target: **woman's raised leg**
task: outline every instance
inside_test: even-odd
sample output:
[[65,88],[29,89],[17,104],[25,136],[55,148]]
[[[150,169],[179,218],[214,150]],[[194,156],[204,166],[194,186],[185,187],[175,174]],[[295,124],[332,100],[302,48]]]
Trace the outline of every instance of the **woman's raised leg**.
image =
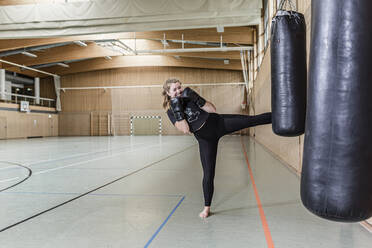
[[259,125],[270,124],[272,121],[271,116],[271,112],[267,112],[262,114],[253,116],[236,114],[220,114],[220,117],[218,131],[219,138],[227,134],[235,132],[245,128],[251,127]]

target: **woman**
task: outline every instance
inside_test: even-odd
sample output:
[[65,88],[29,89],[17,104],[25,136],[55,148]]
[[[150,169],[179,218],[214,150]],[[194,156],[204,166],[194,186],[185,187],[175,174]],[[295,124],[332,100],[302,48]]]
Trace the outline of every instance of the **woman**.
[[221,137],[227,134],[249,127],[271,123],[271,113],[266,113],[255,116],[232,114],[218,114],[214,105],[210,102],[206,101],[190,88],[182,89],[181,82],[177,79],[168,79],[163,86],[163,91],[164,101],[163,106],[167,111],[168,117],[175,126],[179,130],[186,134],[193,133],[199,144],[200,157],[203,169],[203,189],[205,204],[203,211],[198,215],[202,218],[207,218],[210,213],[210,209],[214,188],[214,182],[215,170],[218,142]]

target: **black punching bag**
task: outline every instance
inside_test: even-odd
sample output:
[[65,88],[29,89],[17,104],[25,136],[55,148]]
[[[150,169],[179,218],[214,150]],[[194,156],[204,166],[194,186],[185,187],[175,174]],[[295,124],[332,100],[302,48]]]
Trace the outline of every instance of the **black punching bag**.
[[371,20],[372,0],[312,0],[312,16],[311,47],[309,77],[309,90],[307,110],[301,185],[301,199],[306,208],[318,216],[335,221],[348,222],[356,222],[364,220],[372,216],[372,35]]
[[306,27],[304,17],[301,13],[290,11],[279,10],[272,21],[271,48],[271,76],[272,96],[271,100],[272,110],[272,128],[274,133],[283,136],[297,136],[303,134],[305,129],[306,101],[307,74],[306,53]]

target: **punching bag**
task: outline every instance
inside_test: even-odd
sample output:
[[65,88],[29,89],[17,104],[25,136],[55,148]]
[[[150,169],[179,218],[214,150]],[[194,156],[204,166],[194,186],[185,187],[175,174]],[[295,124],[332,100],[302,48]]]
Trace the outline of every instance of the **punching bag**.
[[372,216],[372,57],[371,0],[312,0],[312,16],[311,47],[309,77],[309,93],[308,98],[301,185],[301,198],[305,207],[318,216],[331,220],[345,222],[356,222],[364,220]]
[[272,108],[272,129],[275,134],[288,137],[293,136],[297,136],[303,134],[305,129],[306,101],[307,74],[306,53],[306,26],[304,16],[300,13],[292,11],[279,10],[272,21],[271,46],[271,78],[272,96],[271,100]]

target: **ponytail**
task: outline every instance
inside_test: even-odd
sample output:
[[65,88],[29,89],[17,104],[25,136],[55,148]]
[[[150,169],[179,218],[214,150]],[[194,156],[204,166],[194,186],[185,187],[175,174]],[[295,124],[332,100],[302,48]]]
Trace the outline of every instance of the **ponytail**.
[[162,94],[164,98],[163,103],[163,108],[166,109],[168,108],[170,100],[170,98],[166,91],[167,90],[163,90]]

